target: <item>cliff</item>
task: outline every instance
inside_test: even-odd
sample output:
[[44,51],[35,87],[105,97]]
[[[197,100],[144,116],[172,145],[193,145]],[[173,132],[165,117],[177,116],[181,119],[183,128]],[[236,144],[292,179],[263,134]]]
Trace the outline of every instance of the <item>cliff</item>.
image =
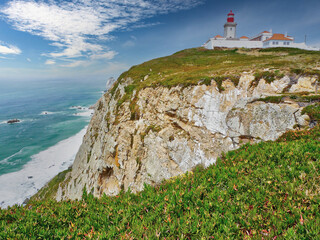
[[48,190],[48,186],[41,190],[37,197],[53,196],[58,200],[81,198],[84,188],[95,196],[116,195],[122,190],[136,192],[141,191],[145,184],[156,185],[167,179],[191,170],[200,165],[207,167],[213,164],[222,153],[239,148],[242,144],[263,141],[275,140],[288,130],[305,127],[314,124],[308,115],[303,114],[302,109],[320,99],[313,95],[320,75],[319,66],[320,54],[288,49],[261,51],[217,51],[198,49],[192,49],[180,52],[168,57],[154,60],[134,67],[120,76],[116,83],[98,102],[82,144],[71,169],[63,174],[63,179]]

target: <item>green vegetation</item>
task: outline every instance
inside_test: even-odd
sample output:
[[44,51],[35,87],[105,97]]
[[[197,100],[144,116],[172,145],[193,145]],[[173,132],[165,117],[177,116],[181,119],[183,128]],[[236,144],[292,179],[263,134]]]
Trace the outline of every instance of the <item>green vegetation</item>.
[[[193,48],[178,52],[170,56],[160,58],[149,61],[133,67],[129,70],[121,74],[113,88],[110,91],[111,95],[115,95],[118,86],[124,78],[131,78],[132,82],[125,88],[126,94],[117,102],[120,107],[122,103],[131,99],[134,90],[140,91],[142,88],[160,86],[171,87],[179,85],[185,87],[192,85],[204,84],[210,85],[212,80],[216,81],[220,91],[223,91],[222,85],[222,81],[229,79],[237,86],[239,81],[239,73],[246,71],[251,71],[256,72],[256,78],[253,84],[258,84],[258,81],[263,77],[267,82],[271,82],[275,79],[281,78],[285,74],[293,73],[293,69],[302,69],[306,65],[309,67],[308,74],[320,72],[317,70],[312,70],[320,61],[320,52],[308,51],[296,49],[284,48],[257,50],[228,49],[210,50],[202,48]],[[269,69],[262,72],[261,69]]]
[[297,75],[315,76],[317,76],[319,81],[320,77],[320,70],[306,69],[302,69],[298,68],[296,69],[292,69],[291,72]]
[[263,98],[257,99],[257,101],[260,101],[272,103],[280,103],[282,102],[288,97],[292,100],[296,102],[307,102],[311,103],[320,102],[320,95],[304,95],[310,93],[303,93],[301,94],[284,94],[277,96],[270,96]]
[[282,96],[270,96],[263,98],[258,99],[257,101],[261,101],[269,103],[280,103],[282,100],[284,96],[280,95]]
[[260,71],[254,74],[255,78],[252,82],[251,85],[252,86],[257,86],[260,80],[263,79],[268,83],[270,84],[272,82],[277,79],[281,79],[285,75],[281,73],[280,75],[279,70],[275,70],[277,71],[266,71],[260,72]]
[[[158,239],[210,239],[316,239],[320,232],[320,180],[319,176],[320,168],[320,127],[318,125],[312,129],[286,132],[277,142],[263,142],[252,145],[246,144],[239,149],[226,154],[213,165],[206,169],[199,167],[194,171],[166,181],[155,187],[145,186],[145,190],[137,194],[121,192],[117,197],[111,197],[103,196],[100,200],[85,192],[81,201],[56,202],[52,200],[48,201],[34,201],[29,203],[24,207],[14,206],[0,212],[0,239],[30,239],[69,239]],[[304,111],[319,120],[319,103],[307,107]],[[148,131],[158,131],[157,126],[149,126]]]
[[291,55],[299,55],[303,54],[314,55],[312,54],[316,55],[320,52],[315,51],[311,51],[295,48],[288,48],[281,47],[277,48],[273,48],[261,49],[258,51],[261,52],[268,53],[266,52],[273,53],[279,53]]

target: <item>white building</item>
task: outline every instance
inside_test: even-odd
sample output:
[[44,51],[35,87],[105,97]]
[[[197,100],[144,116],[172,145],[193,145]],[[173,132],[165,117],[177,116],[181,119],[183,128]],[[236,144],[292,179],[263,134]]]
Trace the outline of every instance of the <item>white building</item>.
[[304,43],[295,43],[294,38],[285,34],[276,33],[272,33],[272,30],[268,31],[264,31],[251,38],[244,36],[237,38],[236,35],[236,30],[237,24],[234,20],[234,14],[231,10],[228,16],[227,21],[224,25],[224,36],[217,35],[209,40],[202,46],[208,49],[214,49],[215,47],[238,48],[261,48],[282,47],[301,48],[299,49],[312,50],[319,51],[320,49],[308,46]]

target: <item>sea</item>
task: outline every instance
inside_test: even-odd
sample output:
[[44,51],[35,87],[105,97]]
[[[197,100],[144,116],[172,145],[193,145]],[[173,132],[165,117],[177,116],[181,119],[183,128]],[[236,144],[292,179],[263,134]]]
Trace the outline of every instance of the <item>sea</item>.
[[[55,80],[17,81],[0,81],[0,207],[4,208],[17,204],[21,205],[41,188],[58,173],[67,169],[71,166],[81,143],[94,110],[90,108],[102,95],[106,84],[102,81],[80,81],[60,79]],[[7,120],[20,119],[19,123],[8,124]]]

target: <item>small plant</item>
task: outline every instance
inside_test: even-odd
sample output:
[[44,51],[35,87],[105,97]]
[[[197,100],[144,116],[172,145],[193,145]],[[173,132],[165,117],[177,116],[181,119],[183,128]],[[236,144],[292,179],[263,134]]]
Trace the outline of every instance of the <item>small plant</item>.
[[280,103],[282,101],[283,97],[284,96],[269,96],[267,97],[258,99],[257,101],[261,101],[269,103]]

